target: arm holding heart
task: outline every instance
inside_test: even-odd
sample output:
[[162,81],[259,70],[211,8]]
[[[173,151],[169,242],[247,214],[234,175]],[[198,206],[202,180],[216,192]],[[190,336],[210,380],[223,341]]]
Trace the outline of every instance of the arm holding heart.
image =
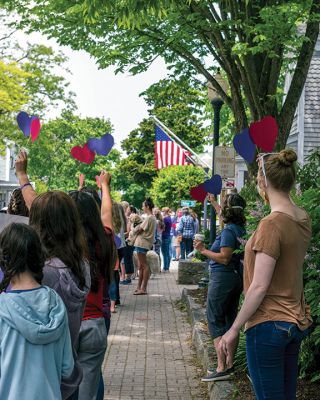
[[19,181],[20,186],[23,187],[22,193],[27,207],[30,210],[33,201],[37,196],[37,194],[31,185],[27,174],[27,153],[24,151],[20,151],[20,152],[17,157],[15,163],[16,175]]
[[103,225],[110,228],[111,229],[113,229],[112,218],[112,201],[110,193],[110,186],[111,176],[108,172],[104,171],[101,171],[100,178],[101,187],[102,191],[102,197],[101,214],[101,218]]

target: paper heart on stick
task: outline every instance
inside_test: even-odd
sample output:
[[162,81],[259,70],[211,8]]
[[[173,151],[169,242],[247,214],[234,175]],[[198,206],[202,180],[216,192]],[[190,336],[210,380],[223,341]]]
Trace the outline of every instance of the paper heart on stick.
[[23,111],[19,112],[16,118],[18,125],[22,132],[23,132],[24,136],[29,137],[30,135],[31,129],[31,125],[32,121],[37,119],[39,121],[39,125],[40,123],[39,119],[35,116],[29,116],[29,114]]
[[85,145],[83,147],[79,146],[76,146],[71,149],[71,153],[72,157],[79,161],[87,164],[91,164],[93,161],[95,157],[95,153],[93,152],[89,149],[87,144],[83,144]]
[[248,127],[247,129],[246,127],[240,134],[236,134],[233,140],[233,144],[235,149],[239,155],[243,157],[248,163],[252,163],[255,159],[256,147],[250,136]]
[[258,147],[267,152],[272,152],[278,135],[278,126],[276,121],[274,117],[270,116],[266,116],[259,121],[251,123],[249,130],[250,136],[252,140]]
[[216,195],[220,194],[222,189],[222,180],[221,176],[216,174],[217,175],[213,175],[210,179],[206,180],[203,184],[203,189],[207,192]]
[[88,143],[88,146],[91,151],[94,151],[99,155],[107,156],[111,150],[114,144],[114,139],[112,135],[108,133],[104,134],[100,139],[94,138],[89,139],[87,143]]
[[195,187],[191,188],[190,193],[191,197],[195,200],[200,202],[203,203],[207,195],[207,192],[204,190],[203,185],[203,184],[202,184]]

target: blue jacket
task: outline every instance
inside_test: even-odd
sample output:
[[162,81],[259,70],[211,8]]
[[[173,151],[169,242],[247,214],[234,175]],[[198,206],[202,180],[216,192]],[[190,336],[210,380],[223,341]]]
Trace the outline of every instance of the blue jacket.
[[67,377],[72,373],[74,365],[67,315],[65,307],[59,295],[53,290],[45,286],[39,288],[22,291],[11,291],[0,294],[0,399],[13,400],[21,399],[44,400],[61,400],[61,395],[60,385],[62,377]]

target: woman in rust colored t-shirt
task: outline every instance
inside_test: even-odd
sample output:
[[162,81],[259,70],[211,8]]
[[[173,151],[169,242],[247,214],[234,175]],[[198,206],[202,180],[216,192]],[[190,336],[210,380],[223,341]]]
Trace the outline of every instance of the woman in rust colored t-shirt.
[[232,365],[234,349],[236,345],[236,339],[242,326],[245,324],[248,367],[257,399],[283,400],[295,399],[299,350],[301,342],[306,335],[312,322],[308,308],[304,303],[303,280],[303,263],[311,236],[311,224],[306,212],[294,204],[289,194],[295,182],[295,171],[294,162],[298,159],[294,150],[283,150],[279,153],[260,154],[258,158],[259,168],[257,180],[259,193],[271,206],[271,213],[261,220],[256,230],[246,244],[244,264],[245,265],[244,278],[245,301],[233,325],[220,341],[220,348],[226,354],[228,366]]

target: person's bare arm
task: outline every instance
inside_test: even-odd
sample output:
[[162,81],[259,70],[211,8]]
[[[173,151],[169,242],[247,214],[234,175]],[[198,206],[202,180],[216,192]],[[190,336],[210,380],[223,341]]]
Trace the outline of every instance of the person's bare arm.
[[275,267],[276,261],[275,259],[264,253],[258,252],[256,256],[253,279],[247,292],[242,306],[232,326],[226,334],[222,336],[220,343],[220,347],[227,357],[227,362],[233,360],[234,352],[236,347],[235,344],[241,328],[252,316],[256,311],[262,302],[266,294],[271,282]]
[[37,196],[37,194],[31,185],[27,174],[27,164],[28,160],[27,157],[27,153],[24,151],[20,151],[16,159],[15,164],[16,175],[19,181],[19,183],[22,188],[22,192],[24,200],[28,209],[30,210],[32,203]]
[[110,192],[110,186],[111,176],[108,172],[104,171],[101,171],[100,178],[101,187],[102,191],[102,197],[101,214],[101,218],[103,225],[110,228],[111,229],[113,229],[112,218],[112,202]]

